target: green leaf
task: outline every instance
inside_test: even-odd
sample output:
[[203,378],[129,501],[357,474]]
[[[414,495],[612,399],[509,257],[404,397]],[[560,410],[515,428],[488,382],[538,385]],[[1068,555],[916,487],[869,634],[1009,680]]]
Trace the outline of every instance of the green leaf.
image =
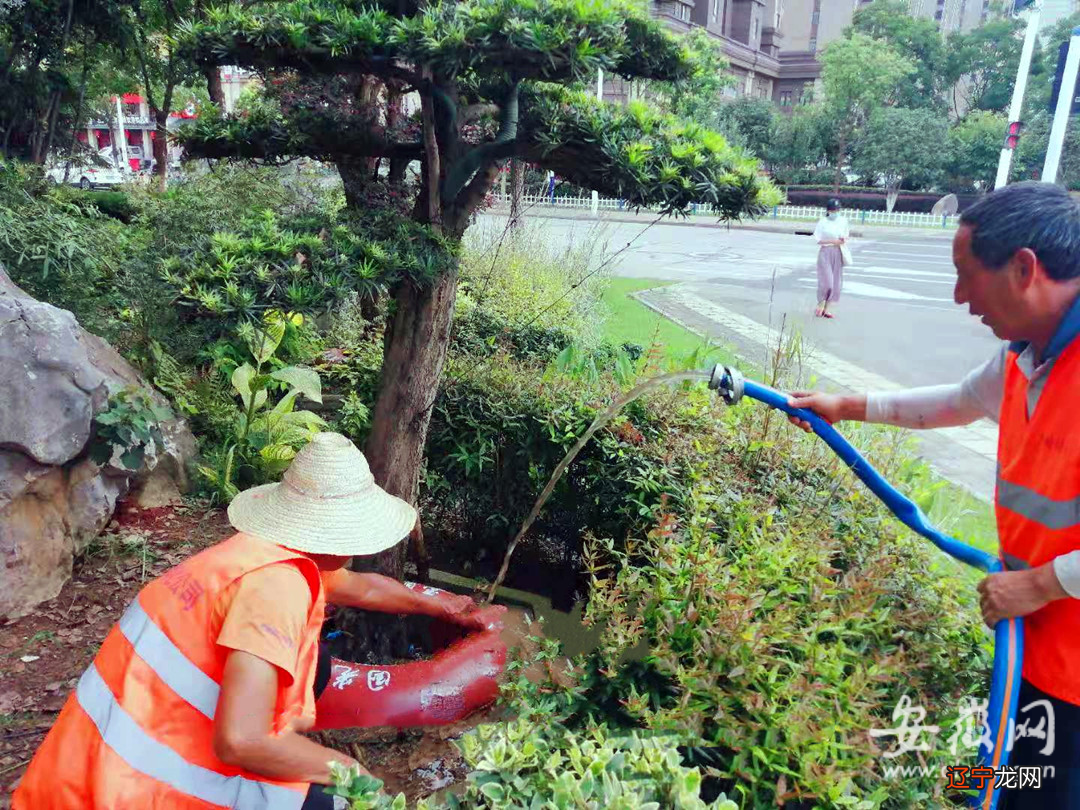
[[136,470],[140,469],[144,461],[145,455],[145,448],[141,445],[137,445],[130,448],[120,456],[120,460],[124,467],[130,470]]
[[283,319],[267,318],[262,327],[256,327],[255,333],[248,341],[248,347],[258,364],[262,365],[268,361],[275,353],[285,335],[286,325]]
[[[231,377],[231,382],[234,388],[240,396],[245,408],[250,407],[253,388],[257,377],[255,370],[251,365],[245,363],[235,369]],[[255,392],[255,409],[261,408],[267,400],[267,393],[264,387]]]
[[90,459],[96,464],[101,465],[108,463],[112,456],[113,452],[113,445],[106,441],[97,440],[90,447],[89,455]]
[[317,372],[310,368],[299,366],[290,366],[273,372],[270,376],[277,380],[284,382],[291,387],[299,391],[302,395],[311,400],[318,403],[322,403],[321,386],[321,381]]

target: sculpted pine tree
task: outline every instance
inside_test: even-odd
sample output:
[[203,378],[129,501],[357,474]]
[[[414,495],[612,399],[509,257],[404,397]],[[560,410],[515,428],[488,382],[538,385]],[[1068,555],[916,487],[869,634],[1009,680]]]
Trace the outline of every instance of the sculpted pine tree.
[[[404,178],[406,165],[418,161],[420,181],[411,203],[410,224],[423,258],[395,271],[393,302],[380,387],[366,453],[377,481],[391,493],[415,502],[427,430],[448,347],[458,276],[458,254],[463,235],[507,159],[520,158],[584,187],[665,212],[682,212],[693,203],[713,203],[722,218],[737,218],[772,204],[776,191],[758,176],[756,162],[729,147],[721,136],[636,103],[624,108],[600,103],[578,88],[595,81],[598,69],[624,77],[676,82],[692,79],[698,66],[689,50],[646,15],[641,3],[612,0],[470,0],[434,2],[383,0],[365,5],[349,0],[297,0],[291,3],[239,4],[210,12],[206,22],[187,26],[185,47],[203,63],[240,65],[265,73],[278,105],[237,118],[202,120],[187,138],[187,150],[193,157],[270,159],[303,155],[334,162],[342,175],[348,206],[363,208],[371,185],[380,182],[379,162],[384,160],[390,182]],[[400,577],[404,556],[400,553],[384,560],[380,569]],[[403,115],[401,98],[419,95],[420,115]]]

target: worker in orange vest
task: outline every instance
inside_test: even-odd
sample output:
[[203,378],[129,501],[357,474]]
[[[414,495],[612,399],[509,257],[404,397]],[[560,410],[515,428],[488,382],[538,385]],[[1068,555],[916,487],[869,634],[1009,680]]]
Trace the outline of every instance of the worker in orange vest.
[[316,692],[325,687],[330,673],[328,653],[320,653],[319,638],[326,602],[384,612],[426,614],[471,627],[486,626],[485,611],[474,610],[471,599],[430,600],[388,577],[350,572],[345,566],[353,555],[373,555],[399,543],[418,522],[415,508],[377,487],[361,452],[343,435],[321,432],[297,455],[281,481],[238,494],[228,509],[230,522],[240,533],[194,556],[145,586],[112,630],[36,754],[13,797],[13,810],[83,810],[235,808],[242,810],[319,810],[333,808],[335,799],[319,787],[330,783],[330,763],[353,766],[359,763],[300,734],[314,723]]
[[[987,576],[978,585],[982,616],[991,628],[1002,618],[1025,617],[1023,674],[1009,767],[1039,770],[1040,789],[1006,778],[1001,810],[1077,810],[1080,806],[1080,434],[1074,410],[1080,403],[1080,205],[1063,188],[1029,181],[999,189],[963,212],[952,246],[957,275],[953,297],[1005,342],[997,353],[958,384],[894,392],[847,395],[799,392],[790,401],[795,407],[808,408],[829,421],[856,420],[919,428],[954,426],[985,418],[999,422],[996,512],[1001,555],[1007,571]],[[810,425],[791,419],[806,430]]]

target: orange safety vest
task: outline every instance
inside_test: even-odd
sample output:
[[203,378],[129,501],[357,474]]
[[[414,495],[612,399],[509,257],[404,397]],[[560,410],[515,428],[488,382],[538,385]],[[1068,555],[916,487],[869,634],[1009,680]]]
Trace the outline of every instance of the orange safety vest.
[[220,628],[213,626],[212,614],[217,597],[242,576],[275,563],[291,562],[306,576],[313,598],[293,683],[279,683],[274,723],[274,733],[310,728],[315,716],[313,688],[325,602],[318,568],[312,560],[251,536],[239,534],[194,556],[144,587],[106,638],[96,658],[82,676],[13,796],[13,810],[121,810],[190,810],[221,807],[248,810],[299,810],[310,785],[277,781],[224,764],[214,753],[214,716],[228,650],[215,644]]
[[[1080,339],[1074,339],[1058,358],[1047,377],[1035,411],[1029,419],[1027,405],[1028,381],[1017,365],[1018,354],[1010,349],[1006,359],[1004,398],[1001,405],[996,498],[996,513],[1003,563],[1011,570],[1038,567],[1063,554],[1080,549],[1080,431],[1074,411],[1080,392]],[[1025,618],[1023,677],[1040,690],[1069,703],[1080,705],[1080,599],[1065,598],[1050,603]]]

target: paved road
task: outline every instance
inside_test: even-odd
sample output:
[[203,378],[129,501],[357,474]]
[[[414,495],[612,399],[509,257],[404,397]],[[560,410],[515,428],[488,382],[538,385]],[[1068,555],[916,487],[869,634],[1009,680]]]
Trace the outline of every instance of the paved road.
[[[905,230],[852,241],[854,265],[846,270],[844,292],[833,320],[814,318],[816,246],[809,236],[733,229],[564,220],[532,219],[532,226],[543,228],[555,245],[583,240],[606,241],[608,253],[620,251],[610,264],[612,275],[682,282],[641,296],[645,303],[699,332],[733,344],[742,355],[760,364],[781,323],[802,330],[811,372],[838,387],[854,390],[877,390],[955,382],[1001,346],[987,328],[952,301],[954,270],[949,235],[939,234],[913,235]],[[928,458],[942,471],[983,497],[992,490],[996,428],[982,421],[971,428],[932,432],[923,445]],[[505,218],[490,216],[479,230],[498,228]]]

